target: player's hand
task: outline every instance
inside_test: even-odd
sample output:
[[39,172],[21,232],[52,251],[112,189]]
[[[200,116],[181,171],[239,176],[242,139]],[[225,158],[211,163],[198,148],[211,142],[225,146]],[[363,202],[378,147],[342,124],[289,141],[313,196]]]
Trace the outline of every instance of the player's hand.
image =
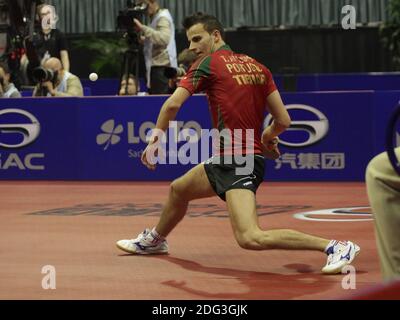
[[275,160],[279,158],[281,155],[278,145],[279,143],[279,139],[276,137],[274,138],[266,143],[267,144],[264,143],[262,144],[263,152],[264,157],[271,160]]
[[144,151],[141,158],[142,163],[150,170],[155,170],[156,168],[156,159],[158,151],[157,149],[157,145],[153,143],[149,143],[145,150]]
[[163,151],[162,146],[163,145],[158,142],[153,141],[148,144],[148,145],[144,151],[141,158],[142,163],[150,170],[155,170],[158,160],[163,159],[165,158],[165,154]]

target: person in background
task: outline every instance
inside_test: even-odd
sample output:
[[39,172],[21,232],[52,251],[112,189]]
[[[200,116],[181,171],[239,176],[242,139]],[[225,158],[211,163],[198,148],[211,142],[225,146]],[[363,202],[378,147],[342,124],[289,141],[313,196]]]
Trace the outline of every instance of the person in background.
[[64,69],[60,60],[56,58],[49,58],[44,64],[39,73],[52,73],[52,77],[46,81],[39,81],[34,90],[33,96],[66,97],[83,97],[83,88],[80,79],[76,76],[69,72]]
[[142,40],[144,40],[144,55],[146,67],[147,81],[147,86],[151,94],[169,94],[168,78],[165,75],[165,69],[169,67],[177,68],[177,55],[175,37],[175,27],[173,19],[168,9],[161,9],[157,0],[146,0],[144,1],[147,5],[147,14],[150,18],[151,22],[149,26],[144,25],[138,20],[134,18],[135,27],[137,32],[143,32]]
[[168,79],[168,84],[170,93],[173,93],[176,89],[180,82],[192,65],[197,59],[197,55],[195,52],[188,49],[184,49],[178,56],[178,64],[179,64],[178,68],[174,68],[170,67],[165,70],[165,74]]
[[139,85],[137,80],[133,74],[124,74],[122,78],[118,95],[121,96],[129,96],[138,95],[139,91]]
[[[373,212],[377,245],[380,260],[382,275],[385,280],[391,280],[400,279],[400,177],[394,169],[389,160],[387,152],[383,152],[369,162],[366,172],[366,182],[368,195]],[[394,150],[399,160],[400,158],[400,147]]]
[[24,79],[24,83],[33,83],[33,78],[32,74],[34,69],[43,64],[52,57],[58,58],[62,63],[63,68],[66,72],[70,70],[70,62],[67,42],[64,34],[55,27],[59,17],[56,14],[54,6],[47,4],[42,4],[37,7],[37,13],[39,24],[40,26],[35,30],[33,38],[33,48],[27,52],[29,54],[24,54],[21,59],[21,67],[22,75]]
[[20,93],[13,83],[10,81],[10,77],[11,77],[9,68],[7,64],[3,62],[0,62],[0,98],[17,98],[22,97]]

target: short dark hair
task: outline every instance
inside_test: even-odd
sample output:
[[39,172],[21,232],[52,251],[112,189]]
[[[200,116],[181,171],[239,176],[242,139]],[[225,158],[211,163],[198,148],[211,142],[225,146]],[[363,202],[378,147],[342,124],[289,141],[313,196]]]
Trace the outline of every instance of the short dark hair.
[[185,18],[183,22],[183,26],[186,30],[190,29],[193,25],[195,25],[199,23],[203,24],[205,30],[210,34],[215,30],[217,30],[220,32],[222,39],[225,39],[225,35],[224,28],[220,21],[214,16],[206,14],[201,13],[203,12],[199,12]]
[[5,74],[10,74],[10,70],[8,64],[5,62],[0,62],[0,68],[2,68],[4,70]]

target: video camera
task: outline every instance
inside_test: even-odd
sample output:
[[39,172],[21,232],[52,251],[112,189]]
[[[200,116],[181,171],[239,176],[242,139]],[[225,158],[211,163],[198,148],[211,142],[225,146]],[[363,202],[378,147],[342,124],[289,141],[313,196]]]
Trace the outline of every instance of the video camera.
[[53,70],[42,68],[44,67],[38,67],[33,70],[33,77],[36,82],[45,82],[50,81],[54,83],[57,79],[57,72],[54,72]]
[[127,0],[127,6],[124,10],[120,11],[117,17],[117,26],[118,30],[131,32],[130,31],[134,30],[134,24],[133,19],[136,19],[142,22],[145,14],[147,10],[148,5],[144,2],[132,0]]
[[187,72],[188,68],[187,68],[182,64],[177,68],[169,67],[165,69],[164,73],[165,77],[169,79],[173,79],[177,77],[181,77],[185,75]]

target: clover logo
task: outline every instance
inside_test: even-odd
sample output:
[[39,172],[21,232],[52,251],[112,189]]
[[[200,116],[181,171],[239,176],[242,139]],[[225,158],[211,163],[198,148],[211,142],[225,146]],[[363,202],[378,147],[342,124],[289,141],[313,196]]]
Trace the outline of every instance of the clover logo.
[[98,145],[105,145],[103,151],[107,150],[110,145],[115,145],[120,142],[121,138],[119,136],[123,131],[123,126],[119,124],[116,128],[115,125],[115,121],[113,119],[106,121],[101,127],[102,133],[98,135],[97,136],[96,141]]

